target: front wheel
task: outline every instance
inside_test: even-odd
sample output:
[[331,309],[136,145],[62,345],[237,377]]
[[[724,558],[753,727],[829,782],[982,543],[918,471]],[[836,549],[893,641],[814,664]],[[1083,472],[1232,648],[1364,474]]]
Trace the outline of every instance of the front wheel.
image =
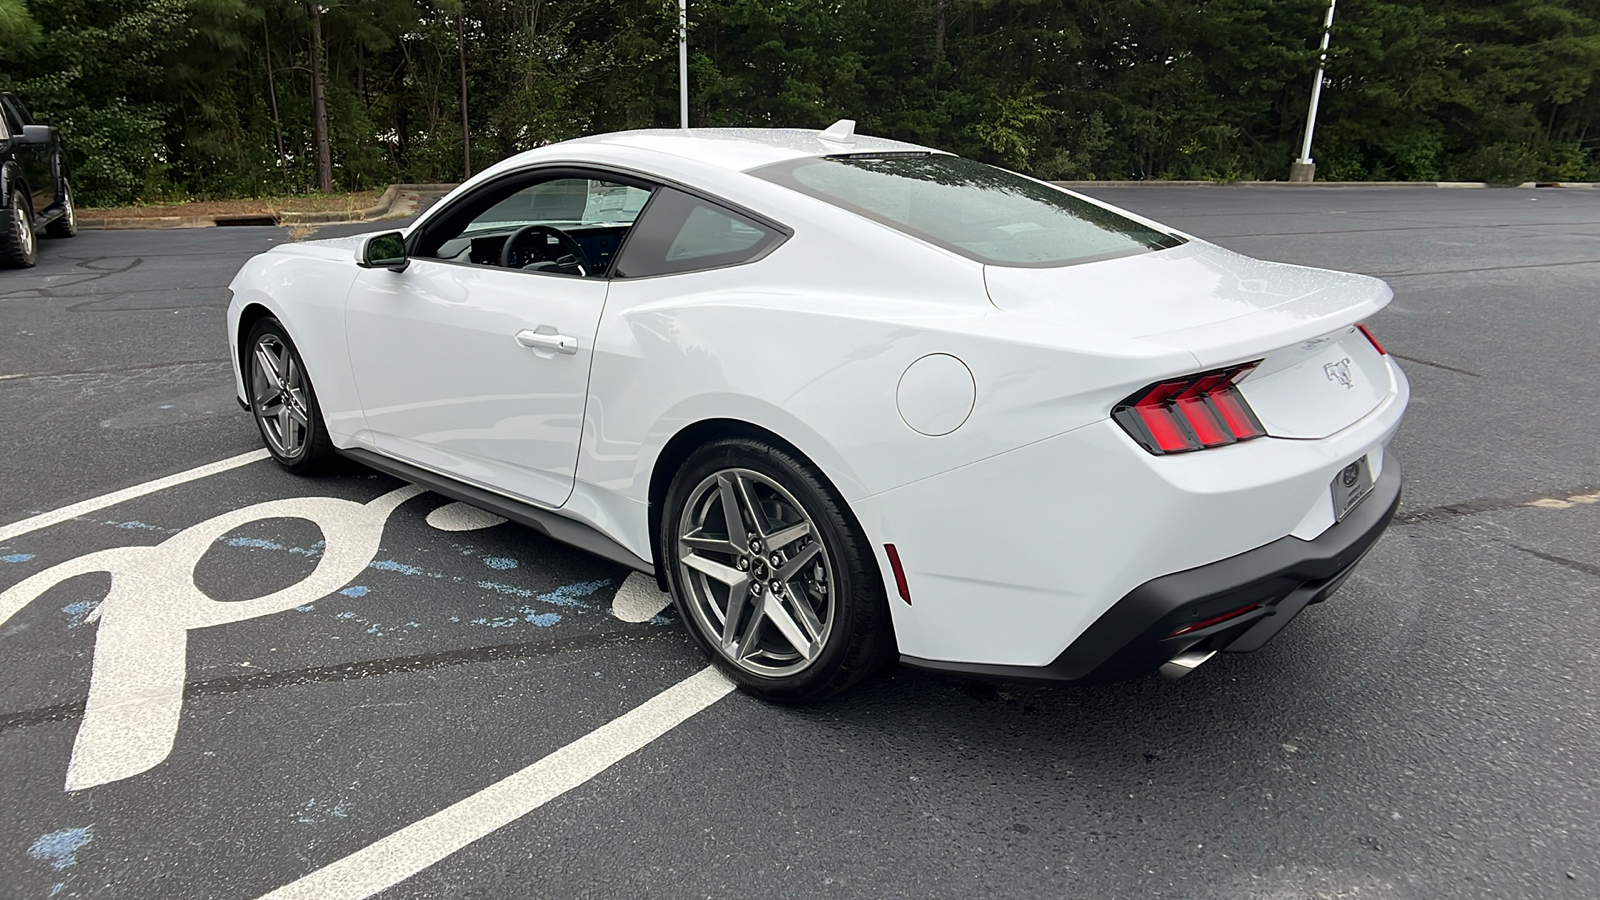
[[22,190],[14,188],[11,193],[9,208],[0,209],[0,267],[33,267],[37,259],[36,236],[34,230],[31,210],[27,196]]
[[271,455],[286,470],[300,474],[321,470],[333,459],[334,451],[315,394],[301,358],[280,322],[267,316],[254,324],[244,345],[245,355],[241,361],[253,416]]
[[893,656],[893,643],[884,591],[869,545],[836,493],[809,464],[786,451],[758,441],[740,438],[717,441],[691,454],[670,486],[661,521],[661,553],[676,606],[695,639],[738,684],[750,693],[778,702],[807,703],[840,693],[884,666]]

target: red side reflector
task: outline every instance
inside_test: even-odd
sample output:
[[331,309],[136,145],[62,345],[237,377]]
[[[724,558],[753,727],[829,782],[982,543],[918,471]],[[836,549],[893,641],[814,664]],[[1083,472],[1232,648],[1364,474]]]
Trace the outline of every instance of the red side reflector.
[[892,569],[899,595],[909,606],[912,602],[906,577],[895,545],[891,543],[884,545]]
[[1381,355],[1387,355],[1386,351],[1367,326],[1363,323],[1357,323],[1355,327],[1360,331]]
[[1251,604],[1242,608],[1178,629],[1167,636],[1174,637],[1189,633],[1195,632],[1240,616],[1259,608],[1259,604]]

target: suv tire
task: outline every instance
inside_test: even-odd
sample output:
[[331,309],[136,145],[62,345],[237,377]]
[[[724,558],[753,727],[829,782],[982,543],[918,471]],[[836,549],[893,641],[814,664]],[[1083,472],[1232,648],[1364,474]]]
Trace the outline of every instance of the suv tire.
[[12,188],[9,206],[0,210],[0,267],[21,268],[34,266],[37,260],[37,242],[34,230],[30,204],[26,195],[20,188]]

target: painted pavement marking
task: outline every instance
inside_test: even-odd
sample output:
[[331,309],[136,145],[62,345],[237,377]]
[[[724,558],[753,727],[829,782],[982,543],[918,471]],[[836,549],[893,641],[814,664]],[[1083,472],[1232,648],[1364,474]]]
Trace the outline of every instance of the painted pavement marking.
[[661,736],[734,690],[734,684],[713,667],[707,667],[617,718],[521,770],[460,801],[266,895],[260,900],[353,900],[368,897],[397,884],[584,783]]
[[453,502],[440,507],[429,513],[426,517],[427,524],[437,530],[449,532],[457,532],[479,530],[496,526],[507,521],[505,518],[461,502]]
[[631,572],[612,598],[612,613],[618,620],[631,623],[642,623],[650,620],[665,610],[672,602],[670,595],[661,591],[654,578],[638,572]]
[[223,472],[267,458],[269,454],[265,448],[221,460],[56,509],[7,525],[0,525],[0,542],[5,541],[95,511],[132,499],[161,491],[174,486]]
[[[66,779],[67,790],[79,790],[142,773],[165,759],[171,751],[181,713],[188,630],[279,612],[333,591],[371,561],[390,512],[424,489],[408,485],[366,504],[327,498],[301,498],[257,504],[208,519],[155,546],[118,548],[89,554],[40,572],[0,593],[0,623],[62,579],[93,571],[112,572],[112,589],[90,616],[99,621],[94,675]],[[735,690],[734,683],[709,666],[622,715],[507,778],[265,896],[264,900],[363,898],[393,886],[593,778]],[[307,518],[317,523],[325,535],[339,532],[312,573],[296,585],[252,601],[219,603],[193,587],[192,578],[173,580],[169,574],[192,555],[195,563],[218,537],[244,523],[270,517]],[[116,504],[268,458],[262,448],[46,512],[0,528],[1,542]],[[645,622],[661,612],[671,600],[643,576],[633,572],[613,600],[613,615],[628,622]],[[496,526],[505,520],[455,503],[428,521],[439,530],[464,531]]]
[[[91,553],[45,569],[0,592],[0,625],[57,584],[85,573],[111,573],[110,590],[85,620],[99,622],[90,687],[65,780],[65,790],[75,791],[127,778],[150,769],[170,756],[182,715],[188,631],[274,614],[321,599],[346,585],[370,564],[380,545],[386,520],[399,505],[425,491],[410,484],[364,504],[330,497],[291,498],[254,504],[199,522],[157,545],[114,548]],[[312,572],[296,583],[253,600],[220,602],[195,585],[193,570],[216,540],[245,524],[273,518],[305,519],[316,524],[327,542]]]
[[1551,509],[1564,509],[1581,504],[1592,504],[1600,502],[1600,492],[1568,496],[1564,499],[1553,497],[1541,498],[1525,504],[1532,507]]

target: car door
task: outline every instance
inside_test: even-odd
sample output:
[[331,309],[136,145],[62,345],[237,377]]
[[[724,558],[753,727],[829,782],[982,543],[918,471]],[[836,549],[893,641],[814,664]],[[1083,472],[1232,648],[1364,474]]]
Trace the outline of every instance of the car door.
[[[599,173],[565,171],[526,173],[503,178],[437,212],[408,241],[409,264],[401,271],[363,269],[348,295],[346,315],[349,356],[367,424],[361,438],[386,455],[545,506],[560,507],[572,492],[594,338],[605,302],[610,260],[650,191],[647,185],[608,179]],[[580,247],[577,253],[555,236],[563,236]],[[521,231],[517,248],[504,246]]]
[[27,110],[14,95],[7,95],[0,101],[12,138],[13,155],[27,179],[35,216],[55,202],[55,182],[52,164],[53,142],[46,140],[30,140],[31,135],[25,135],[26,127],[36,124]]

